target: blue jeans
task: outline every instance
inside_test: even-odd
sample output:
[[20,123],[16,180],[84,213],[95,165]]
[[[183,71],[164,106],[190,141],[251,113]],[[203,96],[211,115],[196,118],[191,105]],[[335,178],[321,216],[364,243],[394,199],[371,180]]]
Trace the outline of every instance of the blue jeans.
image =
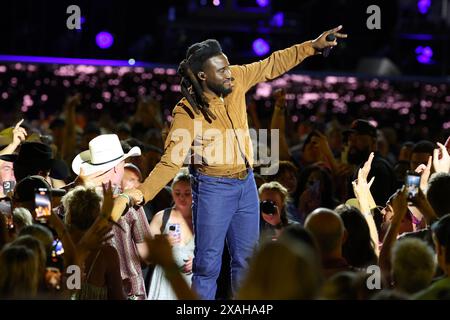
[[193,221],[195,236],[195,249],[194,253],[192,287],[201,299],[214,300],[216,295],[217,281],[221,267],[221,261],[225,238],[231,257],[231,265],[232,289],[235,294],[247,268],[249,259],[252,255],[259,239],[259,202],[257,189],[251,168],[247,177],[243,180],[237,179],[206,176],[191,169],[191,182],[193,194]]

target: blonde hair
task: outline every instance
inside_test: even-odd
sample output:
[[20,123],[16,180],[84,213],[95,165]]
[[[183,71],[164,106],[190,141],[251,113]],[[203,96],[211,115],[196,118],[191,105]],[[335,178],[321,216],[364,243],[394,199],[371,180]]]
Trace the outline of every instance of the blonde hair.
[[259,187],[259,193],[260,197],[264,191],[272,191],[276,192],[280,195],[283,206],[284,207],[280,208],[280,218],[283,225],[286,226],[290,223],[287,217],[286,210],[287,201],[289,200],[289,194],[287,189],[277,181],[273,181],[265,183]]
[[189,172],[187,168],[182,168],[176,175],[173,180],[171,187],[173,189],[176,183],[177,184],[179,182],[185,182],[189,184],[190,184],[190,176]]
[[99,215],[101,208],[100,206],[102,199],[96,192],[94,188],[87,188],[83,186],[77,186],[77,187],[68,192],[61,200],[62,203],[66,211],[65,221],[67,225],[74,226],[78,229],[84,231],[88,229]]
[[14,224],[18,230],[26,226],[32,225],[33,223],[33,218],[29,210],[25,208],[21,207],[19,208],[15,208],[13,212],[13,220]]
[[277,181],[271,181],[273,182],[268,182],[261,185],[258,191],[260,196],[264,191],[274,191],[280,194],[283,204],[285,205],[289,198],[289,194],[287,189]]

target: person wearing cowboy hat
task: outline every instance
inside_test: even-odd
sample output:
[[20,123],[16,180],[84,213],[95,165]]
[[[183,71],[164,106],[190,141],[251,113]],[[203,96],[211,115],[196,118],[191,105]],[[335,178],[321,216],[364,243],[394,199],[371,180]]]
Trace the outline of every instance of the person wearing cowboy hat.
[[11,162],[13,162],[14,168],[14,174],[17,181],[19,181],[30,175],[39,175],[45,178],[51,183],[51,178],[62,180],[68,177],[69,171],[64,161],[53,158],[53,153],[51,147],[41,142],[24,142],[21,146],[18,154],[6,154],[0,156],[0,160]]
[[[22,127],[19,126],[23,123],[23,119],[13,127],[7,128],[0,132],[0,155],[9,154],[14,153],[22,141],[25,141],[27,137],[27,131]],[[13,169],[13,164],[7,161],[0,160],[0,197],[4,197],[13,189],[16,182]]]
[[[53,152],[50,146],[41,142],[41,136],[36,133],[28,135],[26,131],[21,125],[24,121],[22,118],[14,127],[6,129],[0,132],[0,145],[7,145],[0,153],[1,183],[1,190],[3,191],[4,182],[9,182],[9,185],[14,185],[16,181],[19,181],[28,176],[33,175],[39,175],[43,177],[54,187],[56,183],[59,186],[65,184],[62,180],[68,177],[69,171],[67,165],[62,161],[53,158]],[[11,173],[6,175],[6,180],[2,173],[9,172]],[[19,148],[18,154],[13,153]]]
[[[145,285],[141,267],[141,263],[147,256],[146,249],[145,238],[151,236],[149,225],[142,207],[136,209],[133,207],[129,206],[125,213],[123,213],[117,221],[117,225],[113,226],[113,237],[110,241],[112,246],[116,248],[119,256],[122,279],[125,292],[129,299],[146,299]],[[119,192],[121,189],[121,182],[124,174],[125,160],[130,157],[141,156],[141,151],[139,147],[133,147],[126,153],[124,153],[118,136],[114,134],[104,134],[96,137],[89,142],[89,150],[86,150],[77,155],[72,162],[72,170],[78,175],[82,177],[84,184],[95,186],[96,188],[101,187],[102,183],[111,183],[116,195],[120,198],[126,198],[129,204],[128,196]]]

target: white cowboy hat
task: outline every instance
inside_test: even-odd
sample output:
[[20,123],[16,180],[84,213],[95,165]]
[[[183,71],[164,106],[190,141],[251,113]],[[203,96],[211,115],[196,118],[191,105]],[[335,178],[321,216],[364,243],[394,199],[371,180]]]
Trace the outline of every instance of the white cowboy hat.
[[72,163],[72,169],[78,176],[80,173],[80,169],[83,168],[84,175],[90,175],[97,172],[104,172],[109,170],[129,157],[142,155],[139,147],[134,147],[126,154],[124,153],[119,139],[116,134],[105,134],[96,137],[89,142],[89,150],[83,151],[75,157]]

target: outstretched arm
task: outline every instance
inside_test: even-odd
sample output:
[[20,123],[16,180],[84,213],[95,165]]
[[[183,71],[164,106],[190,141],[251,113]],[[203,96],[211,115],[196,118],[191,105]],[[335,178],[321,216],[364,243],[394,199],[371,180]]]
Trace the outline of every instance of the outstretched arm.
[[[157,193],[165,186],[169,183],[180,169],[191,147],[194,138],[194,119],[193,112],[186,109],[186,106],[177,105],[174,111],[174,118],[166,140],[164,153],[160,161],[145,180],[138,188],[143,194],[145,203],[152,200]],[[188,114],[192,112],[192,117]]]
[[[273,52],[269,57],[261,61],[241,66],[232,66],[231,68],[233,76],[241,83],[242,83],[244,91],[246,91],[256,84],[260,82],[271,80],[287,72],[300,63],[306,58],[310,56],[320,54],[324,48],[335,46],[337,45],[337,38],[346,38],[348,35],[339,33],[343,26],[338,27],[324,32],[314,40],[307,41],[303,43],[292,46],[286,49]],[[336,38],[334,41],[327,41],[326,38],[329,34],[334,34]]]

